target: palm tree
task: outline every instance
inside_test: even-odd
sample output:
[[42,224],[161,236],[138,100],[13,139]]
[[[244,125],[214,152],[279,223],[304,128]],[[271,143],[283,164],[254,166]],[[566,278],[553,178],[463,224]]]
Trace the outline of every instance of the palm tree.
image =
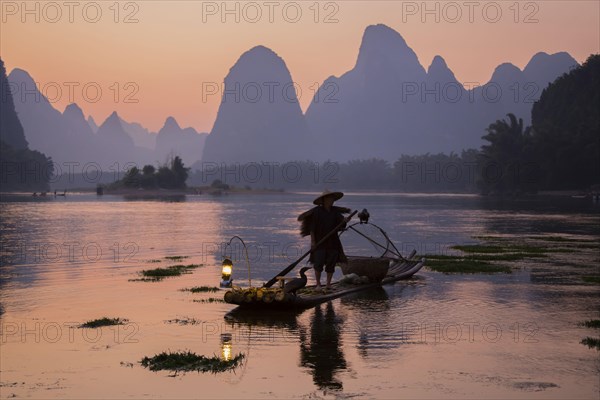
[[484,192],[517,194],[534,190],[536,165],[531,157],[532,151],[531,127],[524,128],[523,120],[509,112],[507,120],[498,120],[486,129],[487,133],[482,138],[491,144],[482,146],[480,162],[481,172],[481,186]]

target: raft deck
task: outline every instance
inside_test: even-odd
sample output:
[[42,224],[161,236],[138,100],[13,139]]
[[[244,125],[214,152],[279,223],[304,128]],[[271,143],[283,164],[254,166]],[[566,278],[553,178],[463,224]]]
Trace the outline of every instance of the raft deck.
[[265,308],[304,309],[314,307],[320,304],[348,294],[392,283],[401,280],[410,278],[424,266],[425,259],[408,259],[399,261],[390,267],[386,276],[382,281],[359,284],[346,283],[338,281],[332,284],[330,289],[326,291],[316,289],[315,285],[308,286],[298,291],[297,295],[286,293],[281,289],[273,289],[255,288],[251,290],[246,289],[241,291],[231,290],[226,293],[224,297],[226,302],[230,304],[235,304],[244,308]]

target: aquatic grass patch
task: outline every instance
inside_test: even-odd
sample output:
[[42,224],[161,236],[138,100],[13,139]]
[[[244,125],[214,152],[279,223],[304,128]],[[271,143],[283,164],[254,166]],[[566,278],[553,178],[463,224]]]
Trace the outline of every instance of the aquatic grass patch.
[[149,357],[144,357],[140,362],[142,366],[152,371],[160,371],[165,370],[175,372],[206,372],[217,373],[232,370],[239,366],[245,357],[244,353],[240,353],[230,359],[226,360],[216,356],[210,357],[199,355],[189,351],[183,352],[165,352]]
[[595,241],[593,240],[583,239],[567,238],[559,236],[531,236],[528,238],[532,239],[544,241],[554,242],[569,243],[591,243]]
[[586,337],[579,342],[584,345],[585,345],[589,348],[595,348],[596,350],[600,350],[600,339],[596,338],[588,337]]
[[200,324],[202,321],[197,320],[193,318],[185,317],[181,318],[176,318],[164,321],[165,323],[170,324],[189,325],[193,325]]
[[594,320],[587,320],[579,323],[578,325],[581,326],[588,328],[591,328],[600,329],[600,320],[596,319],[592,319]]
[[106,326],[123,325],[128,323],[129,319],[117,318],[112,318],[104,317],[98,319],[90,320],[78,326],[81,328],[96,328]]
[[582,276],[581,278],[584,282],[589,283],[596,284],[600,284],[600,276]]
[[184,259],[189,258],[189,256],[165,256],[167,257],[163,257],[167,260],[176,261],[180,261]]
[[203,264],[192,264],[186,265],[180,264],[162,268],[161,267],[147,270],[142,270],[140,273],[143,277],[148,278],[151,280],[160,280],[167,277],[179,276],[183,274],[189,274],[192,270],[203,266]]
[[180,290],[183,291],[188,291],[192,293],[196,293],[213,292],[218,292],[220,289],[218,287],[200,286],[196,286],[198,287],[186,288]]
[[454,259],[447,258],[441,259],[430,258],[425,256],[426,259],[425,266],[431,270],[444,273],[511,273],[512,269],[508,266],[492,264],[490,262],[478,260],[470,258],[462,258],[458,257]]
[[472,238],[481,240],[490,241],[508,241],[513,240],[510,238],[498,236],[482,235],[474,235],[476,236],[472,236]]
[[459,245],[451,246],[452,249],[459,250],[466,253],[482,253],[487,254],[494,253],[492,254],[509,253],[521,253],[529,255],[532,254],[542,254],[548,251],[552,251],[552,249],[547,249],[536,246],[526,245],[511,245],[513,244],[502,246],[498,245],[478,244],[473,245]]
[[225,303],[224,299],[216,298],[208,298],[206,299],[194,299],[193,302],[202,303]]
[[472,254],[462,257],[465,259],[469,259],[481,261],[517,261],[529,258],[540,258],[547,257],[547,255],[540,253],[503,253],[499,254]]
[[454,245],[449,248],[462,251],[466,253],[501,253],[506,251],[504,246],[486,245],[477,244],[475,245]]

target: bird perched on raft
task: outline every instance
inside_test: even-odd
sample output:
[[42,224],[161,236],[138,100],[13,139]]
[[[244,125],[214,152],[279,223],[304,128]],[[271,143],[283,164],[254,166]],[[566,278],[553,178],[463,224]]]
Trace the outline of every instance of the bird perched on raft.
[[300,278],[295,278],[287,282],[284,287],[284,293],[292,293],[295,295],[297,290],[301,289],[305,287],[307,283],[307,278],[305,274],[307,270],[311,269],[311,267],[303,267],[300,271]]
[[365,208],[357,215],[359,219],[361,224],[365,223],[369,223],[368,222],[370,215],[366,208]]

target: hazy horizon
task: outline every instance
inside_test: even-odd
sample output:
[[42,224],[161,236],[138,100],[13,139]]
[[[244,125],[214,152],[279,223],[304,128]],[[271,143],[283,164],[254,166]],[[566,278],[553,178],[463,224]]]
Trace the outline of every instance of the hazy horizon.
[[[428,2],[430,13],[421,8],[422,2],[320,2],[318,16],[312,3],[282,3],[272,11],[272,22],[269,22],[269,9],[260,3],[226,3],[239,9],[238,14],[223,14],[218,2],[195,2],[171,3],[142,1],[119,3],[119,11],[101,2],[101,16],[96,23],[86,22],[82,12],[86,4],[72,10],[63,7],[60,19],[56,9],[40,5],[38,10],[24,15],[19,2],[3,2],[0,47],[8,72],[17,67],[26,70],[38,83],[63,86],[63,93],[52,105],[61,111],[73,101],[100,124],[115,110],[125,120],[139,123],[156,133],[168,116],[172,116],[184,127],[191,126],[199,132],[210,132],[216,118],[221,94],[202,96],[202,84],[221,84],[230,69],[244,52],[260,44],[270,48],[284,60],[295,82],[303,89],[299,99],[302,111],[306,112],[314,93],[313,88],[331,76],[340,76],[354,67],[365,28],[370,25],[382,23],[399,32],[416,54],[422,66],[428,68],[436,54],[442,56],[459,82],[487,82],[498,65],[509,61],[522,70],[536,52],[552,53],[566,51],[581,64],[590,54],[599,52],[600,40],[598,36],[600,4],[592,2],[525,2],[515,8],[513,3],[475,4],[471,10],[462,3]],[[104,92],[98,102],[86,101],[80,89],[88,82],[97,82]],[[254,23],[257,8],[248,4],[257,4],[263,15]],[[68,83],[77,82],[72,96],[68,95]],[[301,10],[301,17],[294,23],[294,6]],[[95,14],[87,8],[88,20]],[[137,103],[125,102],[126,95]],[[69,24],[70,10],[74,22]],[[287,16],[280,12],[286,6]],[[134,82],[135,87],[124,85]]]

